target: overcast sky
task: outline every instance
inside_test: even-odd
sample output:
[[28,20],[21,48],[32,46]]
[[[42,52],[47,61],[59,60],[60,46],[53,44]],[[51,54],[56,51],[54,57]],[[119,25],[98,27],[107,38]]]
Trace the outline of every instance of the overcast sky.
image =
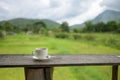
[[107,9],[110,9],[119,11],[120,9],[120,0],[0,0],[0,20],[6,20],[16,18],[26,18],[43,19],[48,19],[59,22],[67,21],[70,25],[83,23],[84,21],[92,19],[102,12]]

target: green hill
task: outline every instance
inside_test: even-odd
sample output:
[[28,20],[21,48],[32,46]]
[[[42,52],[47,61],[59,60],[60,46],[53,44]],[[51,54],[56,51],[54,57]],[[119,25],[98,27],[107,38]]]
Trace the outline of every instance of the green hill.
[[[23,28],[23,27],[27,27],[35,23],[35,22],[39,22],[40,21],[44,22],[49,29],[56,28],[54,27],[59,27],[60,25],[60,24],[54,21],[47,19],[31,19],[21,18],[17,18],[15,19],[7,20],[18,27]],[[106,10],[100,14],[95,18],[92,20],[90,20],[94,23],[103,22],[107,23],[105,22],[112,21],[120,21],[120,11],[108,10]],[[82,24],[77,24],[70,26],[71,29],[84,27],[84,23]]]
[[12,19],[7,21],[17,26],[17,27],[24,28],[22,27],[27,27],[35,23],[35,22],[39,22],[40,21],[44,22],[49,29],[56,28],[54,27],[59,27],[60,25],[60,24],[54,21],[46,19],[33,19],[19,18],[15,18],[17,19]]

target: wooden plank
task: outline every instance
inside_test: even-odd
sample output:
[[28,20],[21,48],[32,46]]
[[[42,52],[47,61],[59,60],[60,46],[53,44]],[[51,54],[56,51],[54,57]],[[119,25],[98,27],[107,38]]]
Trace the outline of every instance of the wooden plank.
[[113,65],[112,68],[112,80],[118,80],[118,65]]
[[110,55],[100,54],[82,54],[84,55],[80,54],[70,54],[58,55],[60,54],[56,55],[52,55],[52,56],[56,56],[48,60],[42,61],[37,61],[32,58],[32,55],[26,55],[28,54],[24,55],[21,54],[17,55],[19,54],[14,55],[16,54],[12,55],[7,55],[7,54],[5,55],[0,55],[0,67],[47,67],[62,66],[82,66],[97,65],[120,65],[120,58],[119,56],[118,58],[119,54]]
[[39,69],[26,68],[25,69],[25,80],[45,80],[44,77],[44,69],[43,68]]
[[54,71],[53,67],[46,67],[48,68],[44,68],[45,80],[53,80],[53,69]]
[[25,80],[52,80],[53,76],[52,78],[53,74],[53,68],[51,67],[45,67],[47,68],[43,67],[45,68],[39,67],[26,67],[25,70]]

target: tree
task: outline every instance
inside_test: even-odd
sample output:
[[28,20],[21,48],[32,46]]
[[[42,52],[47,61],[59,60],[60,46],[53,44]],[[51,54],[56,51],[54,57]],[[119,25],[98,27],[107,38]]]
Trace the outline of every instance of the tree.
[[120,30],[120,21],[119,23],[115,21],[110,21],[105,24],[104,22],[100,22],[95,24],[92,24],[92,22],[87,22],[85,23],[85,27],[83,28],[83,32],[118,32],[119,34]]
[[42,29],[47,29],[46,24],[44,22],[40,21],[41,22],[37,22],[33,24],[34,28],[33,26],[33,32],[35,33],[39,33],[39,32],[44,30]]
[[5,29],[5,31],[10,32],[14,31],[15,26],[9,22],[5,22],[3,25]]
[[0,30],[5,30],[4,25],[3,27],[2,23],[0,23]]
[[94,25],[95,27],[95,32],[105,32],[105,24],[102,22],[100,22]]
[[85,28],[83,29],[84,31],[93,32],[95,31],[95,28],[92,22],[91,21],[87,21],[86,23],[85,21]]
[[69,26],[67,22],[63,22],[60,27],[61,31],[65,32],[69,32],[70,31]]
[[120,33],[120,21],[117,25],[117,29],[116,32]]
[[117,28],[117,23],[115,21],[111,21],[106,24],[107,30],[108,31],[115,31]]
[[0,39],[7,37],[6,36],[6,32],[1,30],[0,31]]
[[79,33],[80,31],[81,30],[76,28],[74,29],[73,30],[74,33]]

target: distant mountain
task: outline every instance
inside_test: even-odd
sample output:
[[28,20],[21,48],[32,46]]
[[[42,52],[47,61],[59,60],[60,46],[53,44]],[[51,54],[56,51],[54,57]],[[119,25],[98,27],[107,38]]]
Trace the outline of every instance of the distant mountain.
[[45,19],[29,19],[21,18],[18,18],[10,20],[7,21],[17,26],[22,28],[23,27],[29,26],[35,23],[36,22],[37,22],[41,21],[45,23],[47,27],[51,29],[52,28],[59,27],[60,25],[60,24],[51,20]]
[[107,23],[105,22],[112,21],[120,21],[120,11],[108,10],[106,10],[100,14],[94,19],[91,21],[94,23],[103,22]]
[[[108,10],[106,10],[100,14],[92,20],[90,20],[94,23],[103,22],[107,23],[105,22],[111,21],[115,21],[120,22],[120,11]],[[85,27],[84,26],[85,24],[84,23],[82,24],[72,25],[71,27],[72,29],[77,28]]]
[[72,29],[74,29],[77,28],[75,29],[80,28],[84,27],[84,24],[76,24],[69,27]]
[[[60,24],[54,21],[46,19],[33,19],[19,18],[15,18],[17,19],[7,20],[17,26],[23,28],[21,27],[25,27],[33,24],[36,22],[42,21],[46,24],[49,29],[57,27],[61,26],[60,25]],[[92,20],[90,20],[94,23],[103,22],[107,23],[105,22],[112,21],[119,21],[120,23],[120,11],[108,10],[106,10],[100,14]],[[76,24],[69,27],[72,29],[76,28],[80,28],[84,27],[85,24],[84,23],[82,24]]]

